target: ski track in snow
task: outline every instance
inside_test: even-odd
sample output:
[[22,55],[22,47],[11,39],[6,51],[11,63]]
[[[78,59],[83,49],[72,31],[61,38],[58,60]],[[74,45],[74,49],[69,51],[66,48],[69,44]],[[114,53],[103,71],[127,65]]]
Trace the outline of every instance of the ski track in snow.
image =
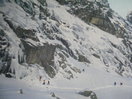
[[[82,90],[86,91],[84,89],[80,88],[71,88],[61,87],[47,86],[48,87],[44,86],[46,87],[40,90],[36,89],[38,90],[33,90],[33,91],[25,89],[23,89],[24,91],[24,93],[28,99],[28,96],[34,93],[36,94],[34,95],[40,94],[38,95],[45,94],[51,94],[53,92],[59,94],[61,97],[61,94],[76,94],[80,91],[84,91]],[[132,91],[132,86],[123,86],[125,85],[121,86],[120,85],[114,86],[115,85],[111,86],[108,86],[95,88],[93,89],[88,89],[94,91],[96,93],[97,93],[97,97],[100,97],[97,99],[110,99],[112,98],[107,98],[106,95],[102,96],[102,94],[98,94],[99,93],[104,93],[108,94],[107,92],[108,90],[108,92],[112,90],[114,95],[119,94],[120,94],[120,91],[118,90],[123,90],[121,91],[125,92],[126,90],[130,92]],[[5,95],[5,96],[9,94],[13,96],[14,95],[19,94],[19,90],[21,89],[13,88],[7,88],[5,89],[0,89],[0,94],[1,92],[0,97],[1,97]],[[123,93],[121,92],[122,95],[125,95],[126,93]],[[126,97],[126,99],[130,99],[132,98]],[[114,98],[111,99],[118,99],[116,98],[112,97]],[[123,99],[124,98],[117,98],[119,99]],[[50,99],[48,98],[43,98],[46,99]],[[127,89],[131,89],[130,91]],[[42,97],[44,97],[43,95]]]

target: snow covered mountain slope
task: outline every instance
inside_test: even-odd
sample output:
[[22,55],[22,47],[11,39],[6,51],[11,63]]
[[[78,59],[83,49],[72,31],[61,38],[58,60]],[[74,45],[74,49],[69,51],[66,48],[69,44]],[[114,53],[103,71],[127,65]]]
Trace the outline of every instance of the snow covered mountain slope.
[[81,73],[83,68],[82,65],[86,66],[86,67],[90,66],[94,66],[98,68],[104,68],[109,72],[114,71],[121,75],[126,76],[131,76],[131,61],[128,56],[130,55],[131,51],[124,43],[124,38],[118,38],[115,36],[105,32],[91,25],[88,25],[76,17],[67,12],[67,7],[59,5],[55,0],[42,1],[44,2],[40,4],[40,1],[33,0],[35,1],[27,1],[17,0],[19,1],[4,2],[1,5],[1,34],[1,38],[6,38],[1,40],[1,52],[2,56],[1,63],[2,64],[1,69],[1,73],[5,73],[9,72],[24,76],[28,75],[26,74],[18,74],[18,68],[26,69],[34,66],[40,67],[44,67],[45,71],[50,77],[54,77],[57,73],[61,72],[62,75],[67,78],[73,78],[75,73]]
[[[118,83],[123,82],[126,86],[131,86],[132,67],[131,44],[131,25],[121,18],[114,12],[112,14],[113,17],[109,20],[112,23],[120,22],[120,26],[129,25],[121,28],[125,29],[124,35],[120,37],[104,31],[93,25],[83,21],[78,17],[74,15],[69,12],[70,7],[66,5],[61,5],[55,0],[1,0],[0,3],[0,73],[8,77],[12,77],[24,80],[30,85],[32,85],[43,88],[42,83],[38,80],[41,75],[43,79],[50,79],[52,87],[51,89],[54,91],[54,87],[66,89],[67,87],[79,90],[86,88],[93,90],[97,87],[106,87],[113,84],[116,80]],[[70,99],[68,96],[66,99]]]

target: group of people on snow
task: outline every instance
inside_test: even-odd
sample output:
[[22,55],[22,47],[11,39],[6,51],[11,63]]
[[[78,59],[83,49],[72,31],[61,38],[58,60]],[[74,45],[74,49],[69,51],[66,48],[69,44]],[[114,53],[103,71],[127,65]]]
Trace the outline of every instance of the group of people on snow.
[[[39,76],[39,81],[43,81],[43,83],[41,84],[45,85],[46,84],[46,80],[42,80],[42,76]],[[48,85],[50,85],[50,81],[48,79],[47,84]]]
[[[117,85],[117,82],[114,82],[114,85]],[[120,85],[123,85],[122,81],[121,83],[120,81]]]
[[[45,85],[46,84],[46,80],[43,80],[43,83],[41,84]],[[48,85],[50,85],[50,81],[48,79],[47,84]]]

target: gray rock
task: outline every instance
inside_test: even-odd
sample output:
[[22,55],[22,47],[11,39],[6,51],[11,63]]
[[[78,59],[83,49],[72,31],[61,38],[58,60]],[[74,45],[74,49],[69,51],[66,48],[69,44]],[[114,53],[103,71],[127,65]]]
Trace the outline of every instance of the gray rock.
[[128,21],[132,24],[132,10],[126,17]]
[[97,98],[96,94],[92,91],[82,91],[84,92],[79,92],[79,94],[85,96],[86,97],[90,97],[90,99],[97,99]]
[[9,55],[9,50],[10,44],[6,36],[4,31],[2,30],[0,30],[0,73],[5,73],[5,74],[9,72],[10,72],[11,58],[10,53]]
[[45,70],[49,76],[53,78],[55,76],[56,72],[55,70],[56,68],[54,65],[54,55],[57,45],[51,45],[47,43],[44,44],[44,46],[32,46],[28,45],[25,41],[23,41],[24,49],[25,47],[26,62],[29,64],[38,64],[43,67],[44,67]]

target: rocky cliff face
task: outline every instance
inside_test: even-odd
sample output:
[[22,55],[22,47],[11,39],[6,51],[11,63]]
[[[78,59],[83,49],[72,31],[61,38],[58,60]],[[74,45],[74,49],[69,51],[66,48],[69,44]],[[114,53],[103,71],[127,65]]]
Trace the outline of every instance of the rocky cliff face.
[[60,4],[64,4],[68,5],[71,9],[70,8],[70,12],[74,14],[83,20],[85,21],[83,22],[89,23],[87,24],[91,23],[95,25],[105,31],[109,32],[113,34],[116,34],[116,31],[114,27],[109,18],[110,17],[112,17],[112,13],[113,13],[112,9],[110,9],[109,5],[107,0],[80,0],[82,1],[78,0],[68,0],[70,1],[64,0],[57,0]]
[[67,5],[71,8],[70,9],[69,12],[73,14],[74,14],[80,18],[85,22],[89,24],[90,23],[94,24],[95,25],[101,29],[107,32],[117,36],[118,37],[123,37],[125,32],[127,31],[122,27],[118,25],[120,18],[123,22],[124,21],[124,25],[127,25],[127,23],[125,23],[125,20],[118,15],[118,17],[116,17],[119,20],[115,20],[117,21],[113,23],[111,20],[112,19],[115,17],[115,13],[110,7],[108,1],[109,0],[80,0],[82,1],[78,0],[57,0],[60,4]]
[[[2,0],[0,3],[0,54],[0,73],[10,73],[15,75],[20,78],[25,77],[29,74],[33,72],[32,68],[37,68],[36,71],[41,70],[46,73],[49,77],[53,78],[56,74],[60,74],[65,78],[70,79],[76,77],[76,74],[80,74],[85,67],[92,66],[102,66],[105,70],[109,72],[113,71],[123,76],[132,76],[132,58],[131,51],[132,53],[131,38],[131,33],[132,27],[122,18],[115,13],[109,6],[107,0],[65,0],[30,0],[8,0],[6,1]],[[62,4],[67,6],[62,6],[58,4],[58,2]],[[96,25],[97,27],[93,26],[92,24]]]
[[128,21],[131,23],[132,23],[132,10],[130,13],[129,12],[127,16],[126,16]]
[[0,56],[1,62],[0,66],[1,64],[0,72],[3,73],[7,73],[7,71],[10,71],[11,57],[9,54],[9,51],[8,53],[10,44],[8,40],[9,39],[7,39],[5,34],[3,30],[0,30]]
[[[69,7],[68,11],[72,14],[75,15],[81,19],[88,24],[93,24],[102,30],[107,32],[111,34],[117,36],[115,37],[121,38],[123,39],[123,43],[127,46],[128,49],[132,49],[131,43],[132,33],[132,29],[131,25],[120,16],[111,9],[109,5],[108,0],[55,0],[57,1],[61,4]],[[127,19],[130,23],[131,21],[131,14],[132,13],[128,14]],[[131,60],[130,56],[129,59]]]

